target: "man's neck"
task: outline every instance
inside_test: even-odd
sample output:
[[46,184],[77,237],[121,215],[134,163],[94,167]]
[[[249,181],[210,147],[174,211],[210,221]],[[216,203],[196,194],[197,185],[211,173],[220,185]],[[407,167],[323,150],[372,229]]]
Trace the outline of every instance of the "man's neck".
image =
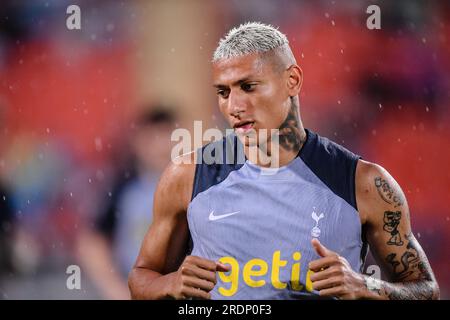
[[[259,147],[258,151],[258,155],[255,160],[255,154],[250,152],[251,147],[245,147],[244,149],[247,159],[256,164],[263,167],[281,167],[286,165],[296,158],[306,139],[306,132],[301,121],[299,111],[298,97],[292,99],[291,108],[285,120],[279,128],[278,143],[271,140],[263,147]],[[262,161],[268,154],[270,161]]]

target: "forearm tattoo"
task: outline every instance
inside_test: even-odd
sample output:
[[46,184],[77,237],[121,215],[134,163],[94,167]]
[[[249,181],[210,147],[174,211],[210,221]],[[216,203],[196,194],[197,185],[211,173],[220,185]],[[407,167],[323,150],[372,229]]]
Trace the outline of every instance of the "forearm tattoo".
[[[378,281],[378,290],[371,290],[371,292],[376,293],[381,297],[385,297],[392,300],[426,300],[438,298],[438,291],[435,282],[431,273],[431,269],[425,257],[421,257],[414,238],[411,234],[405,236],[407,243],[407,249],[402,255],[400,259],[397,259],[397,255],[393,252],[386,257],[386,260],[393,270],[393,283],[375,279],[371,281]],[[407,280],[408,277],[411,277],[416,280]]]
[[[385,285],[384,287],[387,297],[392,300],[407,299],[405,300],[420,299],[424,300],[438,298],[435,282],[431,272],[431,268],[426,258],[421,252],[413,235],[411,233],[405,236],[406,242],[407,240],[406,250],[398,260],[396,253],[391,253],[386,257],[386,261],[391,265],[393,272],[393,278],[395,282],[402,282],[397,284],[397,283]],[[417,280],[409,281],[406,280],[411,278]]]
[[416,274],[418,279],[431,281],[432,279],[430,272],[428,271],[429,267],[425,263],[423,257],[420,256],[415,243],[415,240],[411,233],[405,236],[408,242],[407,243],[406,250],[398,260],[397,255],[394,253],[389,254],[386,258],[386,260],[391,266],[393,270],[393,276],[395,281],[403,281],[410,277],[411,275]]

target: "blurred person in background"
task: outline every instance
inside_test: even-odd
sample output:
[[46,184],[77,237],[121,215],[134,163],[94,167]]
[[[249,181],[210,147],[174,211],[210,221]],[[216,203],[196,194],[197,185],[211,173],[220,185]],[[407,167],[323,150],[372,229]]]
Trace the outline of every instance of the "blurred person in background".
[[[14,232],[13,231],[14,215],[12,201],[12,196],[8,186],[4,182],[0,172],[0,299],[3,295],[2,284],[3,277],[13,270],[13,236]],[[4,106],[0,103],[0,129],[3,129],[4,117]],[[2,154],[2,147],[0,144],[0,157]]]
[[1,290],[2,279],[4,275],[12,270],[12,261],[13,221],[13,210],[12,205],[10,201],[10,192],[6,188],[0,180],[0,288]]
[[133,160],[130,170],[121,170],[112,192],[108,193],[103,212],[97,218],[92,229],[86,230],[81,233],[79,243],[79,257],[83,268],[99,290],[102,297],[108,299],[129,299],[129,291],[127,285],[127,275],[131,269],[138,254],[141,242],[152,219],[153,195],[161,172],[170,160],[170,138],[175,122],[175,115],[169,109],[161,107],[153,107],[145,111],[138,116],[129,141]]

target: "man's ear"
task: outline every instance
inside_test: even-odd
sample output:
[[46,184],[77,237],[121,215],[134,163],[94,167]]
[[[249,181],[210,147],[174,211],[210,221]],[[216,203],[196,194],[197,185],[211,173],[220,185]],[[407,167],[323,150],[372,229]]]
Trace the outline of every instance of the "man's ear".
[[303,80],[303,73],[301,69],[298,65],[291,65],[286,71],[288,76],[287,80],[287,84],[289,96],[293,97],[298,95],[300,91]]

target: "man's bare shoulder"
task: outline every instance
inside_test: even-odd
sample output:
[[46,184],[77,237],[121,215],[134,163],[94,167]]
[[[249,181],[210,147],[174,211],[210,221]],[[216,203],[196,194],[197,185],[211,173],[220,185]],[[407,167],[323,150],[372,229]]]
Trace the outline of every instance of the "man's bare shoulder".
[[189,205],[191,198],[195,173],[195,165],[194,152],[192,152],[173,159],[168,165],[164,171],[160,179],[155,197],[156,206],[162,202],[170,203],[182,210],[187,210],[187,206]]
[[362,223],[370,219],[370,214],[373,213],[375,208],[393,208],[401,206],[407,206],[405,197],[400,186],[387,170],[378,164],[362,160],[359,160],[357,165],[356,174],[356,195],[358,210],[361,216]]
[[192,152],[185,154],[175,158],[171,161],[163,172],[162,179],[165,179],[171,181],[175,179],[182,181],[188,180],[194,177],[195,171],[195,153],[193,150]]

